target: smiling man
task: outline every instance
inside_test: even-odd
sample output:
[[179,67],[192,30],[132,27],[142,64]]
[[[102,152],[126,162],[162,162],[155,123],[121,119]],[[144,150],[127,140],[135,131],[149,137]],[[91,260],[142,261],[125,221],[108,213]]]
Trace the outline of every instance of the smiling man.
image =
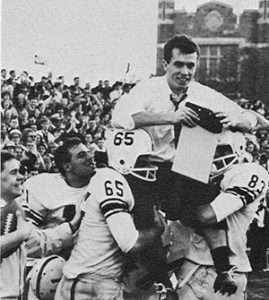
[[80,212],[75,209],[82,201],[86,194],[86,189],[92,177],[95,173],[95,163],[93,159],[93,155],[81,141],[79,138],[70,138],[65,141],[63,145],[57,148],[55,155],[55,162],[60,172],[51,174],[47,173],[41,174],[28,179],[25,183],[25,208],[28,209],[27,215],[29,220],[35,225],[36,229],[30,238],[28,244],[28,256],[33,257],[40,257],[58,253],[66,258],[73,243],[73,235],[79,227]]
[[[74,241],[74,236],[79,227],[81,219],[81,214],[80,205],[87,194],[87,187],[95,173],[95,163],[93,158],[93,154],[82,142],[79,138],[74,137],[65,140],[63,144],[56,149],[55,156],[55,162],[60,173],[46,173],[40,174],[29,179],[25,182],[24,187],[25,192],[24,199],[24,207],[27,213],[28,220],[32,223],[34,228],[30,237],[27,243],[27,257],[32,258],[37,258],[46,257],[53,254],[57,254],[66,259],[69,257]],[[29,299],[38,299],[31,284],[27,292]],[[31,282],[36,274],[30,271],[27,282]]]
[[0,299],[17,299],[21,296],[24,283],[24,273],[26,266],[26,255],[25,242],[28,238],[31,232],[31,225],[27,223],[24,219],[21,206],[15,199],[22,194],[22,183],[23,177],[19,171],[19,162],[14,155],[6,151],[1,151],[1,197],[0,201],[1,213],[1,236],[0,240],[1,250],[0,277],[1,275],[0,286]]

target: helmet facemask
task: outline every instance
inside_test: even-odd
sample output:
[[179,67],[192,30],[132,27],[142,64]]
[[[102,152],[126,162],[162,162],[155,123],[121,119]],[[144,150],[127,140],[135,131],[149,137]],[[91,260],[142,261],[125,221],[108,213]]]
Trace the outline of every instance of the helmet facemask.
[[158,168],[150,163],[150,154],[143,154],[139,156],[138,156],[135,164],[133,168],[130,168],[130,173],[134,176],[143,180],[151,182],[156,180],[156,173]]
[[221,135],[220,140],[216,148],[216,150],[212,165],[212,167],[210,175],[210,179],[213,179],[221,175],[227,171],[231,166],[238,163],[242,163],[244,158],[245,152],[245,139],[243,134],[238,132],[223,132]]

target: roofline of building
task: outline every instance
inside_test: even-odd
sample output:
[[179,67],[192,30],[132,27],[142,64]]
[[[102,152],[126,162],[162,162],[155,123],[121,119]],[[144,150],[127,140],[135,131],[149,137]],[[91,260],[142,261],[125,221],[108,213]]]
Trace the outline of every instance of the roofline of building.
[[233,6],[230,5],[222,2],[221,1],[217,1],[214,0],[210,1],[209,1],[203,4],[198,5],[197,8],[197,9],[201,7],[209,4],[212,3],[220,4],[221,5],[232,8],[233,10]]

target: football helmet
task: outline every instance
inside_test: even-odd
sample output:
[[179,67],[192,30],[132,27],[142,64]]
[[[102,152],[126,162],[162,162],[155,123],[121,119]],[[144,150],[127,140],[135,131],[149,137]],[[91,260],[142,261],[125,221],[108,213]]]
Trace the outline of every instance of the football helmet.
[[63,272],[63,267],[66,261],[61,257],[56,255],[52,255],[38,260],[34,265],[28,276],[30,279],[30,286],[33,292],[38,299],[43,300],[53,300],[55,295],[56,290],[59,282],[60,282]]
[[156,180],[156,172],[158,168],[150,164],[150,158],[152,154],[153,149],[153,145],[152,140],[150,134],[146,131],[142,129],[131,130],[115,129],[110,129],[106,131],[106,143],[108,154],[108,159],[109,165],[119,172],[124,175],[130,174],[146,181],[152,181]]
[[210,176],[210,179],[217,177],[225,172],[231,166],[236,163],[242,163],[244,159],[245,154],[246,142],[244,135],[240,132],[223,131],[220,135],[212,165]]

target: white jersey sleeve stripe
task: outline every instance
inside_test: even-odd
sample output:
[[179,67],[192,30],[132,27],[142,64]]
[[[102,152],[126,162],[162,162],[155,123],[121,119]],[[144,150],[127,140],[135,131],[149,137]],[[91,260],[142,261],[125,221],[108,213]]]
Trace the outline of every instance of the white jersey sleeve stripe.
[[107,199],[100,204],[100,208],[102,212],[106,219],[107,218],[116,213],[122,212],[129,213],[128,204],[120,199],[114,198],[110,199]]
[[235,195],[239,196],[242,201],[244,205],[245,206],[253,202],[256,198],[255,192],[245,187],[242,187],[236,186],[232,188],[226,190],[227,193],[231,193]]

